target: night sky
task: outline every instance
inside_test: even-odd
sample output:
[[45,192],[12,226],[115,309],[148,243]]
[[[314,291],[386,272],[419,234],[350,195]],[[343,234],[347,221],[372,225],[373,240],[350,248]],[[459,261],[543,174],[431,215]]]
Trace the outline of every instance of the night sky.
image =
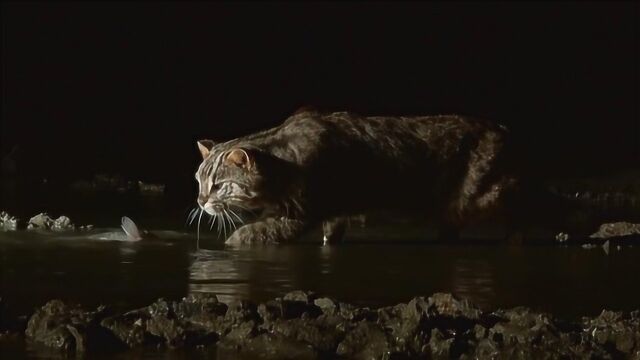
[[279,124],[300,106],[311,105],[331,111],[350,110],[370,115],[459,113],[487,118],[508,125],[524,151],[523,160],[542,173],[568,175],[621,171],[640,164],[638,3],[403,3],[285,3],[259,4],[118,2],[110,3],[2,3],[2,77],[3,102],[1,136],[3,154],[15,144],[20,144],[19,170],[24,176],[68,179],[89,178],[97,171],[114,172],[151,181],[194,182],[192,175],[199,159],[195,141],[200,138],[226,140]]

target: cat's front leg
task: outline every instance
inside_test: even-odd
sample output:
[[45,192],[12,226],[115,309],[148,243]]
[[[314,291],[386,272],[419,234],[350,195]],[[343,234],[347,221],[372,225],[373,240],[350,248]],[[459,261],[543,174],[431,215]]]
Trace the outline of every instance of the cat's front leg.
[[237,245],[244,244],[273,244],[291,242],[301,235],[306,228],[306,224],[302,221],[282,217],[280,218],[268,218],[264,220],[242,226],[232,233],[230,237],[224,242],[227,244]]

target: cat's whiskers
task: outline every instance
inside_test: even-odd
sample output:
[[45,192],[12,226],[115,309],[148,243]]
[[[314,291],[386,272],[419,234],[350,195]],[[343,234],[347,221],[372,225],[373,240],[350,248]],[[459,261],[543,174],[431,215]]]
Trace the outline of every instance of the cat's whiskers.
[[233,226],[233,230],[235,230],[237,229],[237,225],[236,225],[234,220],[233,219],[229,214],[227,211],[227,209],[224,209],[224,213],[225,215],[229,220],[231,226]]
[[224,236],[225,240],[227,237],[226,223],[225,218],[223,214],[221,214],[222,226],[223,226]]
[[213,226],[217,219],[217,214],[214,213],[211,217],[210,228],[211,231],[213,227]]
[[240,223],[240,224],[244,224],[244,220],[229,207],[228,209],[230,213],[236,217]]
[[198,209],[197,207],[193,209],[192,209],[188,216],[188,225],[191,226],[191,223],[192,225],[194,219],[196,218]]
[[198,216],[197,229],[197,248],[199,251],[199,242],[200,228],[200,224],[202,216],[202,215],[204,211],[202,208],[200,211],[200,215]]
[[254,210],[251,209],[241,205],[237,204],[233,204],[232,206],[234,206],[245,211],[247,211],[251,213],[251,214],[255,216],[257,215]]

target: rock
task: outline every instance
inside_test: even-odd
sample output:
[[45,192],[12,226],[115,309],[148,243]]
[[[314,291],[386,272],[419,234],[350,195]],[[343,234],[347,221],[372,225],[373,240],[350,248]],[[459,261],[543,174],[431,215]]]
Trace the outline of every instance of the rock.
[[584,331],[592,337],[594,342],[605,347],[613,347],[618,351],[624,354],[630,355],[636,353],[640,350],[640,318],[635,314],[626,315],[621,312],[604,311],[597,317],[592,319],[586,318],[583,319]]
[[50,230],[53,224],[53,218],[49,217],[47,213],[40,213],[29,220],[27,227],[28,230]]
[[106,308],[100,307],[94,311],[85,311],[79,308],[73,308],[69,307],[59,300],[52,300],[36,311],[29,320],[25,333],[28,339],[54,349],[69,353],[82,353],[88,350],[101,349],[112,349],[121,347],[121,344],[113,334],[104,330],[99,324],[101,319],[107,314]]
[[164,193],[165,189],[165,185],[163,184],[159,184],[145,183],[141,181],[138,181],[138,187],[141,194],[150,195],[160,195]]
[[332,300],[328,298],[324,297],[323,298],[319,298],[314,300],[314,305],[315,305],[321,309],[322,313],[331,315],[336,313],[337,308],[337,304]]
[[54,220],[51,229],[54,231],[65,231],[74,230],[75,226],[71,223],[71,221],[68,217],[64,216],[60,216],[60,217]]
[[16,231],[17,229],[18,220],[16,217],[9,215],[7,212],[4,211],[0,212],[0,230],[7,231]]
[[163,340],[152,335],[146,331],[146,323],[148,320],[148,316],[140,311],[133,311],[120,315],[106,318],[101,321],[100,325],[109,331],[124,344],[128,347],[133,348],[138,346],[154,344],[160,344]]
[[447,336],[437,328],[433,328],[431,332],[430,337],[428,344],[429,351],[432,358],[437,359],[449,359],[452,346],[455,339],[453,337]]
[[205,294],[195,293],[183,298],[181,302],[175,304],[174,311],[178,319],[183,321],[187,321],[200,326],[210,331],[214,331],[219,333],[220,324],[226,313],[228,308],[227,304],[220,303],[215,295],[211,294]]
[[333,353],[338,345],[339,341],[344,335],[344,331],[340,330],[345,326],[339,327],[340,320],[333,318],[325,318],[319,321],[317,319],[301,318],[288,320],[281,319],[276,321],[270,329],[271,333],[279,334],[285,337],[310,346],[317,351],[323,353]]
[[273,359],[318,359],[318,354],[313,347],[301,342],[293,340],[280,334],[273,334],[265,333],[250,339],[246,343],[243,352],[254,355],[257,357]]
[[376,324],[365,322],[360,322],[354,329],[348,332],[344,339],[337,347],[336,354],[340,356],[357,359],[379,359],[389,353],[390,349],[389,341],[384,331]]
[[193,294],[178,301],[160,299],[146,307],[116,315],[104,306],[90,312],[55,300],[51,301],[30,316],[25,334],[29,340],[66,353],[84,354],[107,349],[119,349],[149,346],[164,346],[174,348],[187,348],[217,344],[219,351],[231,351],[233,357],[240,356],[276,359],[345,358],[368,359],[415,358],[534,358],[539,359],[578,358],[637,358],[640,353],[640,311],[628,313],[605,311],[595,318],[584,317],[580,322],[568,322],[523,307],[484,313],[467,301],[444,293],[439,293],[373,311],[299,291],[257,305],[248,301],[237,301],[227,304],[221,303],[215,295]]
[[567,242],[569,240],[569,236],[567,233],[561,232],[555,236],[556,241],[560,242],[561,243]]
[[610,223],[602,224],[598,230],[598,231],[591,235],[590,234],[590,238],[602,238],[602,239],[614,237],[640,235],[640,224],[636,224],[627,222],[616,222],[614,223]]
[[71,231],[75,230],[75,226],[68,217],[63,215],[56,219],[51,218],[47,213],[40,213],[29,220],[27,228],[29,230],[39,230],[62,231]]
[[444,316],[452,318],[459,318],[472,320],[476,321],[480,319],[481,311],[472,305],[465,299],[460,300],[456,298],[451,294],[445,293],[437,293],[429,297],[427,302],[428,308],[428,315],[432,317],[435,316]]
[[293,301],[297,301],[307,303],[312,303],[316,296],[313,292],[307,292],[299,290],[291,292],[287,293],[284,297],[284,300]]

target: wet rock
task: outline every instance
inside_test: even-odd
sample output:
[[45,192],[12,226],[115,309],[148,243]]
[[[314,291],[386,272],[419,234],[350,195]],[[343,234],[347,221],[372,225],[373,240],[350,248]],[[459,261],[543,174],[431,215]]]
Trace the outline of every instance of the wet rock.
[[476,321],[480,319],[481,311],[477,308],[470,304],[470,302],[465,299],[460,300],[456,298],[451,294],[445,293],[437,293],[428,298],[427,305],[428,306],[427,313],[429,317],[442,316],[453,318],[466,319]]
[[322,310],[314,304],[308,302],[279,299],[275,299],[259,305],[257,310],[259,315],[263,318],[264,323],[267,324],[271,321],[282,318],[283,319],[293,319],[303,317],[308,317],[315,318],[322,314]]
[[446,359],[450,358],[450,353],[455,339],[452,337],[446,335],[438,329],[432,329],[429,340],[428,345],[428,349],[432,358],[438,359],[439,358]]
[[128,347],[133,348],[139,346],[153,344],[160,344],[163,340],[146,332],[146,323],[149,318],[146,314],[140,311],[132,311],[119,316],[109,317],[102,320],[100,325],[109,331],[124,344]]
[[378,359],[389,353],[390,349],[389,341],[386,334],[379,325],[366,322],[360,322],[353,330],[349,331],[342,342],[337,346],[336,355],[357,359]]
[[55,219],[51,218],[47,213],[40,213],[29,220],[27,227],[28,230],[36,230],[59,231],[71,231],[75,230],[75,226],[68,217],[63,215]]
[[220,328],[223,320],[228,308],[226,304],[219,302],[216,296],[212,294],[205,294],[195,293],[183,298],[181,302],[176,303],[174,307],[174,311],[178,319],[182,321],[187,321],[193,324],[200,326],[209,331],[220,333]]
[[314,305],[321,309],[322,313],[331,315],[336,313],[337,308],[337,304],[331,299],[324,297],[323,298],[319,298],[314,300]]
[[99,326],[99,322],[108,312],[103,306],[94,311],[85,311],[79,308],[72,308],[57,300],[52,300],[34,313],[29,320],[25,333],[28,339],[44,346],[65,352],[72,352],[81,353],[91,349],[99,349],[118,348],[121,344],[113,335]]
[[316,319],[304,318],[287,320],[281,319],[276,321],[270,329],[270,333],[279,334],[285,337],[296,341],[296,342],[305,344],[322,353],[333,353],[338,345],[339,341],[344,335],[344,324],[339,318],[331,317],[326,317],[321,319]]
[[605,310],[597,317],[592,319],[584,318],[583,323],[586,333],[592,337],[594,342],[605,347],[614,348],[621,353],[629,355],[636,353],[640,350],[640,318],[637,312],[627,315],[620,312],[607,311]]
[[90,180],[77,180],[70,185],[71,190],[84,193],[90,193],[99,191],[123,193],[134,192],[139,189],[135,181],[127,180],[122,176],[117,174],[98,173]]
[[3,231],[15,231],[17,230],[18,220],[16,217],[12,216],[3,210],[1,213],[0,211],[0,230]]
[[27,225],[27,230],[53,231],[58,232],[65,232],[77,230],[83,231],[87,231],[93,229],[93,225],[88,225],[76,227],[68,217],[63,215],[55,219],[51,217],[46,213],[40,213],[30,219]]
[[159,184],[145,183],[141,181],[138,181],[138,188],[141,194],[146,195],[161,195],[164,193],[165,189],[165,185],[163,184]]
[[338,306],[338,314],[343,317],[353,322],[357,322],[365,319],[369,321],[375,321],[378,316],[377,312],[365,307],[366,308],[359,308],[354,306],[350,304],[340,302]]
[[301,342],[293,340],[280,334],[276,334],[264,333],[247,341],[243,352],[253,355],[260,358],[277,359],[318,359],[318,354],[313,347]]
[[31,218],[28,222],[27,229],[29,230],[33,230],[37,229],[42,230],[50,230],[53,224],[53,218],[49,217],[47,213],[41,213]]
[[304,292],[293,292],[282,298],[277,298],[257,305],[248,301],[237,301],[227,304],[220,303],[215,295],[193,294],[178,301],[158,300],[149,306],[120,314],[111,313],[103,307],[91,312],[68,306],[59,301],[51,301],[31,316],[25,333],[30,340],[64,352],[86,353],[97,349],[130,348],[146,346],[163,346],[175,348],[217,345],[220,350],[252,357],[279,359],[333,358],[338,357],[361,359],[448,358],[552,359],[567,358],[637,358],[640,353],[640,312],[625,313],[605,311],[595,318],[584,318],[579,322],[560,321],[549,314],[536,312],[523,307],[484,313],[467,301],[440,292],[427,298],[417,297],[408,302],[371,311]]
[[288,293],[284,296],[284,300],[293,301],[297,301],[307,303],[312,303],[313,301],[316,297],[315,293],[311,292],[306,292],[301,290],[297,290],[297,291],[290,292]]
[[555,240],[559,242],[560,243],[564,243],[568,241],[569,239],[569,234],[563,232],[559,232],[555,237]]
[[54,220],[51,229],[54,231],[63,231],[74,230],[75,226],[71,223],[71,221],[68,217],[64,216],[60,216],[60,217]]
[[498,323],[489,330],[489,336],[495,339],[499,339],[502,344],[522,344],[529,345],[534,342],[551,341],[557,341],[557,337],[553,335],[559,332],[555,328],[551,319],[547,314],[533,313],[527,308],[520,307],[499,313],[506,321]]
[[255,321],[261,318],[260,317],[257,311],[257,307],[255,303],[248,301],[241,300],[230,303],[224,317],[224,321],[227,326],[232,326],[236,324],[240,324],[249,321]]
[[640,224],[636,224],[627,222],[616,222],[614,223],[610,223],[602,224],[598,230],[598,231],[591,235],[590,234],[590,238],[609,238],[614,237],[627,236],[640,235]]

